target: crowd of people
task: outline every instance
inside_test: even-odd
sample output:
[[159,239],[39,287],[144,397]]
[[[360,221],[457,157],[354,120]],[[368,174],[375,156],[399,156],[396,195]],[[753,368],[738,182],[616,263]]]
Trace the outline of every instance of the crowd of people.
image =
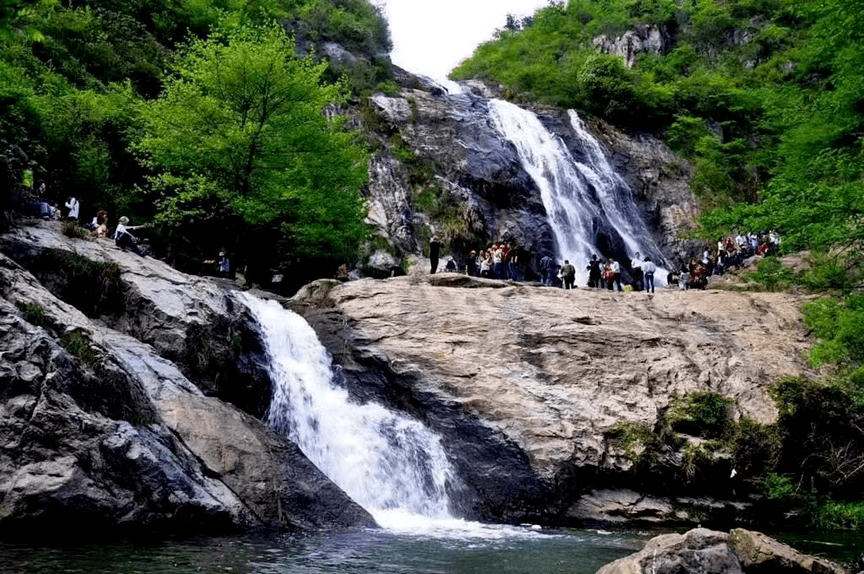
[[[465,268],[465,272],[469,275],[479,277],[499,279],[507,279],[521,281],[525,279],[526,271],[525,251],[519,246],[514,247],[505,242],[498,242],[491,245],[486,249],[479,251],[472,250],[469,254]],[[454,260],[450,259],[454,267],[458,270]]]
[[79,200],[73,196],[68,197],[63,205],[65,213],[44,198],[45,184],[43,183],[37,189],[38,193],[36,197],[25,201],[32,213],[46,220],[54,219],[67,221],[77,226],[79,225],[87,230],[92,238],[110,238],[122,249],[131,251],[139,255],[145,255],[139,246],[139,240],[131,232],[147,226],[143,225],[133,226],[129,225],[129,219],[125,216],[120,218],[113,232],[109,234],[109,219],[107,211],[103,209],[98,210],[90,222],[80,224],[81,205]]
[[[755,255],[767,256],[779,250],[780,238],[775,230],[756,233],[739,233],[718,239],[716,249],[710,245],[705,248],[700,258],[693,258],[679,270],[673,271],[666,276],[667,285],[684,290],[694,288],[705,289],[710,275],[721,275],[728,269],[741,266],[746,259]],[[448,259],[445,267],[447,271],[462,272],[477,277],[507,280],[524,281],[531,272],[531,254],[519,246],[514,247],[506,242],[496,242],[479,251],[471,250],[464,266],[459,266],[452,257]],[[658,270],[657,264],[649,257],[643,257],[638,251],[629,262],[626,273],[622,273],[622,264],[611,257],[604,260],[595,255],[586,263],[587,287],[591,288],[621,291],[625,290],[655,292],[655,275]],[[536,268],[541,285],[572,289],[576,287],[576,267],[568,259],[560,263],[551,255],[545,255],[540,258]],[[435,235],[431,243],[432,274],[437,270],[439,250],[444,243]]]
[[728,270],[734,268],[740,268],[745,260],[756,255],[765,256],[775,254],[779,249],[781,238],[774,229],[767,231],[740,233],[718,238],[716,248],[710,245],[706,246],[700,259],[692,258],[681,270],[670,273],[668,280],[669,285],[677,284],[679,289],[684,290],[693,288],[704,289],[710,276],[714,275],[721,276]]

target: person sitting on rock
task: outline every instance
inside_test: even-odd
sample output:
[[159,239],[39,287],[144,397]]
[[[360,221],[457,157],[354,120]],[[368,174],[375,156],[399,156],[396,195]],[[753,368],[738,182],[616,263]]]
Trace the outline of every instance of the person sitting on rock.
[[144,256],[138,247],[136,238],[130,233],[130,230],[138,229],[144,227],[143,225],[137,226],[128,226],[129,219],[123,215],[120,219],[114,234],[114,243],[123,249],[128,249],[140,256]]
[[106,210],[99,210],[91,223],[92,228],[90,235],[95,238],[103,238],[107,236],[108,230],[108,216]]
[[77,221],[79,217],[80,208],[80,204],[78,200],[74,197],[69,196],[64,206],[68,209],[67,219]]

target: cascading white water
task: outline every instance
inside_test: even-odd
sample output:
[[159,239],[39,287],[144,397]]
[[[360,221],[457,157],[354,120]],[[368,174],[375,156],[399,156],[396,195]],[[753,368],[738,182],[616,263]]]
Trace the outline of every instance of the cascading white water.
[[421,424],[373,403],[360,404],[352,402],[347,391],[334,385],[330,356],[313,330],[303,318],[272,301],[265,301],[241,292],[244,302],[261,325],[271,362],[271,374],[275,388],[268,414],[268,424],[295,442],[312,462],[354,500],[370,512],[380,525],[397,530],[426,519],[451,520],[447,489],[457,484],[456,475],[446,457],[440,439]]
[[647,231],[627,185],[609,164],[598,141],[589,133],[575,111],[569,111],[572,126],[586,156],[586,163],[577,161],[560,138],[549,131],[534,114],[504,100],[490,100],[489,105],[491,118],[496,129],[515,146],[525,169],[538,187],[555,237],[558,259],[569,259],[577,269],[577,285],[587,283],[586,266],[592,255],[600,253],[596,242],[599,229],[614,229],[623,241],[630,257],[637,252],[651,257],[658,264],[657,281],[661,284],[666,271],[660,268],[665,259]]

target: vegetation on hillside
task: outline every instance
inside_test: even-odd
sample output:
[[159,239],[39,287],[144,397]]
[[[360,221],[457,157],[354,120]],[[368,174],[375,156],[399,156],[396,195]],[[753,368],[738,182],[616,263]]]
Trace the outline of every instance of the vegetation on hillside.
[[[860,0],[732,0],[720,3],[709,0],[572,0],[541,9],[525,25],[513,22],[452,73],[453,78],[478,77],[504,84],[512,97],[576,109],[636,131],[652,131],[694,164],[693,187],[706,206],[702,233],[709,239],[733,230],[782,229],[785,250],[846,248],[845,254],[859,262],[864,231],[862,132],[864,125],[864,35],[864,3]],[[595,45],[649,26],[664,38],[662,52],[637,54],[631,68],[621,56],[601,53]]]
[[[351,98],[390,86],[389,33],[379,10],[365,0],[131,0],[36,0],[0,4],[0,211],[7,212],[14,202],[45,183],[45,199],[59,206],[72,195],[82,202],[82,219],[90,220],[100,208],[108,211],[111,227],[124,214],[135,224],[148,223],[147,233],[157,253],[185,271],[197,272],[224,247],[237,268],[246,268],[251,279],[266,283],[274,271],[283,272],[292,286],[323,273],[331,276],[339,264],[351,259],[366,236],[361,194],[365,181],[367,156],[363,141],[330,113]],[[331,62],[324,53],[335,44],[352,56]]]
[[[860,292],[864,284],[864,49],[864,3],[860,0],[731,0],[724,2],[709,0],[552,0],[549,6],[521,22],[511,17],[493,40],[483,45],[451,75],[456,79],[475,77],[503,84],[509,98],[571,108],[603,118],[632,131],[654,133],[694,165],[692,185],[704,208],[699,233],[708,241],[731,231],[779,230],[784,252],[809,251],[810,270],[798,276],[780,265],[778,258],[766,259],[753,276],[770,289],[796,284],[827,296],[804,307],[806,320],[816,341],[810,360],[826,374],[819,380],[789,379],[778,382],[773,392],[782,417],[768,428],[746,421],[723,420],[699,431],[699,426],[673,418],[684,407],[674,407],[659,429],[619,429],[618,440],[628,444],[638,439],[637,470],[662,477],[663,453],[680,447],[681,425],[709,441],[684,453],[684,467],[694,473],[674,480],[703,480],[719,460],[732,460],[753,498],[775,503],[786,512],[796,508],[821,526],[864,526],[864,504],[859,496],[864,479],[864,401],[864,306]],[[653,31],[656,49],[639,52],[630,60],[604,51],[627,33],[647,36]]]

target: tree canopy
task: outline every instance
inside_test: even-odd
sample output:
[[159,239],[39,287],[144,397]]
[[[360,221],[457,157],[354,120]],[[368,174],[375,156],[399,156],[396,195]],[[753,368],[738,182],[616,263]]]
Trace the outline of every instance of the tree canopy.
[[[141,106],[142,133],[134,148],[147,166],[157,172],[149,177],[144,193],[155,205],[157,222],[173,227],[176,233],[192,235],[199,242],[208,240],[239,247],[248,261],[250,249],[259,254],[271,247],[271,261],[290,258],[346,260],[365,237],[364,206],[358,191],[365,182],[368,158],[353,134],[342,130],[339,120],[326,118],[325,108],[343,99],[343,85],[320,83],[327,64],[315,61],[313,57],[296,58],[294,44],[280,25],[248,25],[195,40],[180,49],[173,69],[177,75],[167,80],[162,96]],[[276,245],[249,245],[258,228],[279,229],[280,238]],[[217,232],[228,228],[234,236]]]
[[[393,84],[389,60],[389,32],[379,9],[365,0],[89,0],[85,1],[31,0],[0,2],[0,164],[0,209],[6,211],[16,196],[45,186],[45,199],[59,204],[70,194],[81,199],[82,217],[90,218],[100,209],[107,210],[113,224],[121,214],[150,224],[148,232],[158,255],[189,271],[202,272],[201,262],[222,246],[232,250],[232,260],[259,269],[281,269],[297,284],[322,273],[321,266],[353,259],[357,243],[364,235],[361,197],[367,156],[364,143],[338,121],[344,101]],[[331,63],[320,46],[333,41],[358,57]],[[253,251],[248,246],[257,241],[268,248]]]

